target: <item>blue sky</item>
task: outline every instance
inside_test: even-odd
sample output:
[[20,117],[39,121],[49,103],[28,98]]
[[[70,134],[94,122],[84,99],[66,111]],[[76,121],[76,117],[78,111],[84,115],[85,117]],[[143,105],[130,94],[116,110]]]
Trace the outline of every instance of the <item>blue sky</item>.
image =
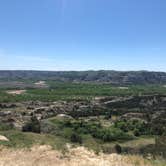
[[112,70],[143,70],[166,71],[166,0],[0,0],[0,69],[51,70],[97,70],[101,69]]

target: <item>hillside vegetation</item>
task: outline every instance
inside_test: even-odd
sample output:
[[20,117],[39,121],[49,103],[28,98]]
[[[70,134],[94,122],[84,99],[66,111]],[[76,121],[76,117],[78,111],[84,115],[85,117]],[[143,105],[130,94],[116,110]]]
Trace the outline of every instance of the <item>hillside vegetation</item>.
[[[32,100],[35,101],[39,100],[41,101],[45,101],[68,100],[90,100],[94,98],[95,97],[118,96],[122,96],[151,95],[155,95],[159,94],[162,95],[166,94],[166,87],[165,87],[161,85],[138,85],[132,86],[134,85],[127,86],[121,87],[123,86],[114,86],[110,84],[106,84],[84,83],[62,83],[58,82],[48,81],[47,84],[48,88],[37,88],[31,87],[27,88],[20,86],[16,88],[11,85],[7,87],[0,86],[0,102],[11,102],[28,101]],[[22,93],[19,95],[12,95],[9,90],[13,90],[15,91],[17,89],[22,89],[20,90],[26,93]]]
[[0,71],[0,80],[8,81],[9,80],[16,80],[14,81],[23,80],[28,80],[26,81],[35,80],[50,80],[66,82],[93,82],[106,83],[110,83],[118,85],[135,84],[165,84],[166,82],[166,73],[162,72],[158,72],[138,71],[128,71],[124,72],[118,71],[108,71],[102,70],[100,71],[56,71],[58,72],[52,71]]
[[[79,163],[83,165],[94,165],[94,162],[99,161],[96,164],[102,165],[104,161],[107,165],[116,164],[118,166],[130,164],[132,166],[164,166],[166,155],[166,100],[166,88],[165,84],[155,84],[155,81],[151,84],[141,84],[135,85],[114,83],[97,81],[93,82],[84,80],[80,82],[75,81],[75,76],[70,80],[57,81],[53,76],[50,79],[39,77],[42,72],[34,79],[34,72],[27,72],[20,71],[15,73],[14,70],[10,78],[6,79],[6,74],[1,76],[0,85],[0,136],[1,154],[0,164],[8,163],[21,165],[24,160],[26,165],[50,165],[56,162],[63,165],[70,165]],[[17,159],[15,156],[19,154],[23,157]],[[36,152],[32,149],[36,146]],[[78,148],[80,151],[80,155],[78,155]],[[45,159],[47,162],[40,162]],[[20,77],[20,73],[25,75]],[[17,78],[14,74],[18,74]],[[17,150],[14,153],[13,149]],[[93,158],[88,158],[88,155]],[[68,73],[65,77],[68,77]],[[6,160],[6,154],[8,157]]]

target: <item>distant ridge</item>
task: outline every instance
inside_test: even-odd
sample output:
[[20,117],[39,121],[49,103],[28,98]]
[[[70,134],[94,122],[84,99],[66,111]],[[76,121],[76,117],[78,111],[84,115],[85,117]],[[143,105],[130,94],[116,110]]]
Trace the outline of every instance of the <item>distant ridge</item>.
[[95,71],[91,70],[87,71],[46,71],[16,70],[0,70],[0,81],[4,81],[9,80],[7,81],[14,80],[14,81],[21,80],[49,80],[67,82],[88,82],[105,83],[109,83],[117,85],[139,84],[166,84],[166,73],[164,72],[144,71],[123,71],[103,70]]

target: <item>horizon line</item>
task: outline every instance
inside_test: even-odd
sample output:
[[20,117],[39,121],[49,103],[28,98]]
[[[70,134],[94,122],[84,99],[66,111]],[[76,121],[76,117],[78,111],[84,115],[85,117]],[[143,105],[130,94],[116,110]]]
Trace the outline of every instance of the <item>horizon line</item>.
[[166,71],[159,70],[161,71],[153,70],[142,70],[144,69],[136,70],[121,70],[107,69],[109,70],[103,69],[95,70],[95,69],[79,70],[46,70],[30,69],[0,69],[0,73],[2,71],[6,72],[4,71],[19,71],[17,72],[21,71],[19,72],[23,71],[28,72],[28,71],[35,72],[94,72],[105,71],[120,72],[159,72],[166,73]]

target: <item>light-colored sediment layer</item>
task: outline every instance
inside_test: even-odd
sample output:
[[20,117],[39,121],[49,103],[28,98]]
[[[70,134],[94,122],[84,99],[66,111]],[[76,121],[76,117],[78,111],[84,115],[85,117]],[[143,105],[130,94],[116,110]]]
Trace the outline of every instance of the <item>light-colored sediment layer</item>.
[[118,87],[118,89],[126,90],[130,88],[128,87]]
[[108,155],[104,154],[97,155],[90,151],[89,151],[83,147],[73,148],[75,149],[70,149],[68,153],[64,156],[59,152],[51,149],[51,147],[47,146],[36,146],[29,150],[14,150],[1,148],[0,151],[0,166],[136,166],[134,165],[141,166],[152,166],[145,162],[146,161],[142,158],[137,156],[123,156],[115,154]]
[[25,93],[27,91],[25,90],[8,90],[10,91],[6,91],[6,93],[15,95],[19,95]]
[[4,137],[6,136],[0,135],[0,141],[9,141],[8,138]]

